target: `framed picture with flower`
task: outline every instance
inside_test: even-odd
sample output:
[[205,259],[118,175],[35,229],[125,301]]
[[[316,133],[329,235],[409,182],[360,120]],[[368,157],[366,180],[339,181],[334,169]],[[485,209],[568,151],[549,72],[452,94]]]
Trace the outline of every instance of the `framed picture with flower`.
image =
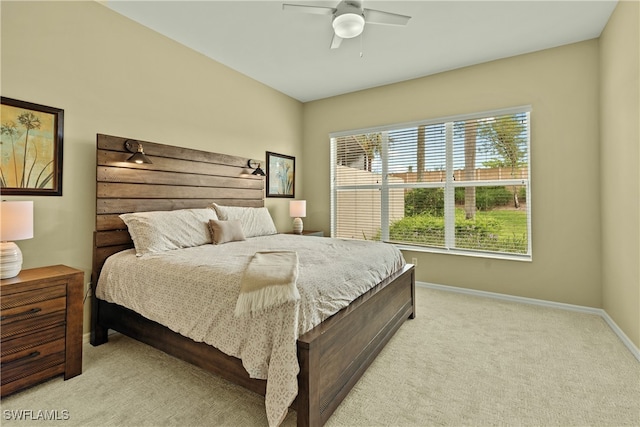
[[266,176],[267,182],[266,197],[294,198],[295,192],[295,157],[275,153],[266,151]]
[[1,97],[0,114],[1,119],[0,148],[0,190],[3,195],[31,195],[44,196],[49,195],[62,196],[63,125],[64,121],[64,110],[9,98]]

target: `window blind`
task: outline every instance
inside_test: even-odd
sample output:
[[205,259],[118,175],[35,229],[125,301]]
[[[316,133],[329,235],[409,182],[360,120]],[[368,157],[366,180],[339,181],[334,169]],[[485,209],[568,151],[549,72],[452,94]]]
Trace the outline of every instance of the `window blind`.
[[337,134],[331,136],[332,178],[332,236],[358,239],[377,240],[429,249],[513,254],[531,257],[530,158],[529,154],[530,110],[523,107],[515,109],[390,126]]

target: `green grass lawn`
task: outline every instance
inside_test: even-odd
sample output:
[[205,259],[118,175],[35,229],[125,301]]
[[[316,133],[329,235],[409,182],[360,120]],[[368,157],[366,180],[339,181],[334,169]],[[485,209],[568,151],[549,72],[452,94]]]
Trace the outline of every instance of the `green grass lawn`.
[[[456,240],[455,247],[463,248],[512,253],[526,253],[528,248],[527,223],[526,210],[500,209],[485,211],[478,211],[474,220],[465,220],[464,208],[456,208]],[[434,246],[444,246],[444,220],[443,216],[424,213],[419,215],[404,218],[392,224],[390,228],[390,241],[403,242]]]
[[[524,209],[519,210],[511,209],[497,209],[488,211],[477,211],[475,223],[484,222],[491,225],[488,228],[489,233],[480,237],[473,235],[470,237],[462,232],[456,231],[456,246],[461,247],[475,249],[484,249],[494,251],[505,252],[526,253],[528,247],[527,224],[527,215]],[[464,209],[456,208],[456,223],[458,224],[458,217],[465,221]]]

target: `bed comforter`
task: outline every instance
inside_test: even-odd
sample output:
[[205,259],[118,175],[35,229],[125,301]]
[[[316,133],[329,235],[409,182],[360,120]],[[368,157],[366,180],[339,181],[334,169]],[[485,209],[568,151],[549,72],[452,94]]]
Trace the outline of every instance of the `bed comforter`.
[[[374,242],[279,234],[250,238],[245,241],[228,243],[221,245],[205,245],[136,257],[134,250],[127,250],[113,255],[106,261],[97,285],[97,298],[127,307],[146,317],[198,342],[204,342],[227,354],[241,359],[244,367],[252,378],[267,379],[265,404],[269,426],[277,426],[282,422],[297,393],[297,375],[299,371],[296,342],[298,337],[331,316],[405,264],[400,250],[391,245]],[[297,301],[275,306],[253,315],[233,316],[243,274],[251,258],[257,251],[296,250],[299,259],[297,285],[301,298]]]

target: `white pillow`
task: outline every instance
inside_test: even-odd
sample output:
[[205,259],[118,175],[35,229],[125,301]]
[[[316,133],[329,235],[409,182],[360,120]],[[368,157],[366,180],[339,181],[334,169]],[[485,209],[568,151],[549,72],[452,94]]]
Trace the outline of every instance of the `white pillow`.
[[186,209],[170,211],[159,211],[128,213],[119,216],[127,226],[135,247],[137,257],[145,254],[182,248],[198,246],[213,243],[209,229],[209,221],[217,218],[215,211],[208,208],[201,209]]
[[277,230],[271,217],[266,207],[253,208],[249,207],[221,206],[214,203],[213,206],[220,220],[236,220],[240,221],[244,235],[248,238],[260,236],[277,234]]

